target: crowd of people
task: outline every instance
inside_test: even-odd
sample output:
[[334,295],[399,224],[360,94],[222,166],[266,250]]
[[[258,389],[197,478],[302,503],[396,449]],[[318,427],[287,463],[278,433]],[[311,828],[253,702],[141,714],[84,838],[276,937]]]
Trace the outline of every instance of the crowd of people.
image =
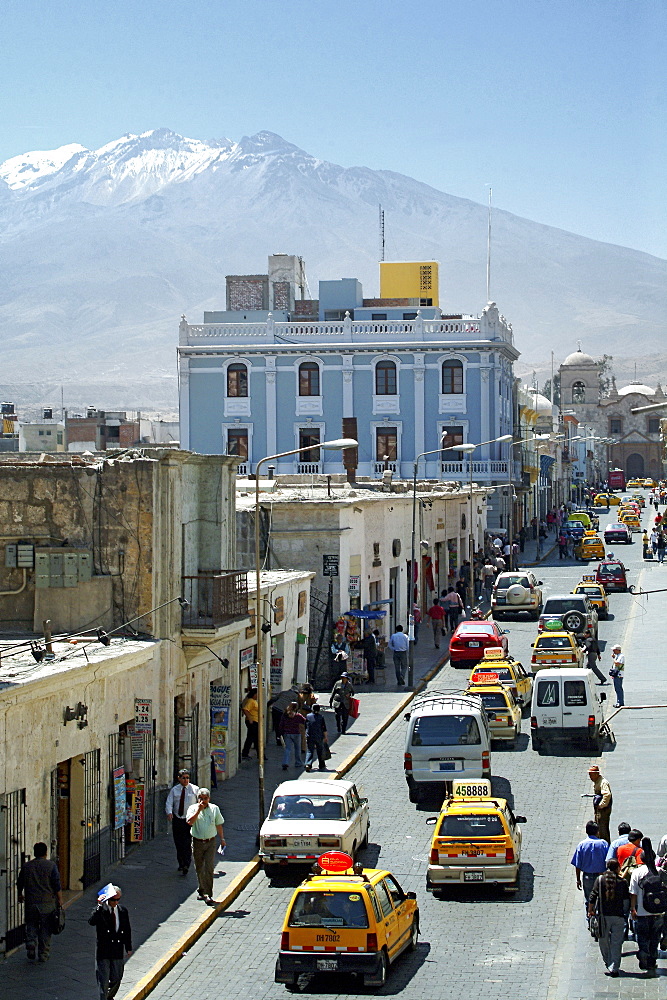
[[667,948],[667,925],[664,920],[667,909],[667,836],[662,836],[656,853],[649,837],[626,822],[618,824],[618,837],[612,840],[609,826],[613,801],[612,791],[608,781],[595,764],[588,770],[593,786],[593,801],[595,818],[586,824],[586,838],[578,844],[571,861],[575,871],[577,887],[583,893],[589,930],[598,942],[606,976],[615,978],[620,975],[624,941],[634,941],[637,945],[636,957],[640,968],[648,977],[656,977],[659,950]]

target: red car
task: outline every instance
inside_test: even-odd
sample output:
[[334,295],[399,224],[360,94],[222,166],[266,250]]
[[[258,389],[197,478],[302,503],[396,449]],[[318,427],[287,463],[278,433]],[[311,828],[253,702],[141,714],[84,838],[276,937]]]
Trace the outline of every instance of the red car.
[[460,665],[465,667],[478,662],[483,658],[485,649],[489,647],[498,647],[503,649],[506,655],[508,651],[508,642],[505,631],[499,628],[495,622],[488,620],[467,620],[460,623],[451,636],[449,650],[451,664],[456,667]]
[[616,591],[627,592],[628,588],[626,570],[623,564],[617,560],[607,560],[598,564],[596,575],[596,581],[601,584],[607,592],[614,590]]

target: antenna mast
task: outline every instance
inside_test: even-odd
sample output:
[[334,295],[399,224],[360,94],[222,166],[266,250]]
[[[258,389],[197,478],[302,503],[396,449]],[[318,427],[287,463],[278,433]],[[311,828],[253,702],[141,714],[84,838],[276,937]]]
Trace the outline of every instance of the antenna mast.
[[487,243],[487,260],[486,283],[486,296],[487,304],[490,300],[491,261],[491,214],[492,192],[492,188],[489,186],[488,205],[488,220]]
[[379,257],[380,261],[385,261],[385,234],[384,211],[380,203],[379,208]]

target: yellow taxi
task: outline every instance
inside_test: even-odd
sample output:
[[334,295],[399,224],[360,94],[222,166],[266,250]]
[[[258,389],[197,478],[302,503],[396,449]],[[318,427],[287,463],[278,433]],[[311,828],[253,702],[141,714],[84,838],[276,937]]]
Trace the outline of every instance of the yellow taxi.
[[619,521],[625,524],[633,532],[641,532],[641,524],[639,516],[635,513],[631,511],[622,511],[619,515]]
[[454,781],[452,797],[445,799],[439,816],[426,819],[427,824],[435,826],[431,846],[426,884],[427,891],[434,892],[453,884],[489,884],[502,886],[510,892],[518,889],[522,836],[519,824],[527,822],[524,816],[515,816],[506,799],[492,796],[490,779],[482,779],[477,781]]
[[584,667],[585,652],[584,648],[578,644],[575,635],[564,630],[545,630],[539,634],[533,645],[533,651],[531,662],[534,672],[547,667],[566,665]]
[[492,676],[505,686],[510,692],[517,703],[522,706],[530,705],[532,694],[532,677],[527,673],[522,664],[510,655],[505,653],[503,649],[490,647],[485,650],[483,658],[472,670],[468,683],[473,684],[487,680]]
[[626,483],[626,488],[630,489],[633,488],[643,488],[645,485],[645,480],[637,478],[633,478]]
[[639,494],[633,494],[632,500],[640,507],[640,509],[645,507],[645,499],[643,495]]
[[587,561],[593,559],[605,559],[605,548],[604,543],[600,537],[593,531],[586,531],[583,536],[577,543],[574,549],[574,554],[575,558],[583,561]]
[[605,620],[608,618],[609,610],[609,600],[603,585],[597,582],[595,574],[587,575],[583,576],[581,581],[576,585],[572,592],[575,594],[584,594],[588,597],[589,601],[598,610],[598,618]]
[[403,951],[416,949],[419,930],[419,911],[414,892],[405,892],[390,871],[364,868],[342,852],[331,852],[320,857],[311,874],[294,892],[284,919],[279,953],[275,969],[275,982],[294,987],[300,975],[324,972],[361,974],[365,986],[382,986],[386,981],[389,967]]
[[653,479],[649,478],[647,478],[643,480],[643,486],[646,488],[654,488],[658,485],[656,483]]
[[465,693],[467,695],[474,695],[480,698],[484,707],[489,725],[491,740],[506,740],[515,742],[517,737],[521,732],[522,711],[509,689],[502,684],[497,674],[483,675],[483,682],[478,679],[470,683]]
[[593,501],[593,505],[602,507],[615,506],[620,505],[620,498],[614,494],[606,493],[602,493],[596,495]]

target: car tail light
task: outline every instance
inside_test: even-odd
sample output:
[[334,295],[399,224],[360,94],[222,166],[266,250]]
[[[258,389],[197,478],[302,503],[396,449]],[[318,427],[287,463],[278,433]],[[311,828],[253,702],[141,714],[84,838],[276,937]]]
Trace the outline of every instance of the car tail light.
[[340,838],[334,837],[318,837],[318,847],[324,847],[328,848],[335,847],[340,847],[341,843]]
[[512,720],[511,716],[508,716],[506,721],[508,726],[512,726],[513,724],[513,718]]
[[286,839],[277,837],[263,837],[263,847],[282,847],[286,846]]
[[531,657],[531,663],[536,664],[537,662],[537,658],[535,653],[533,653]]
[[404,753],[404,771],[412,771],[412,757],[411,753]]
[[367,933],[367,951],[372,952],[378,951],[378,946],[377,935],[374,933]]
[[535,716],[531,716],[530,725],[532,730],[533,729],[537,729],[538,727],[537,719]]
[[512,847],[508,847],[506,850],[506,863],[511,864],[515,862],[515,856],[514,851]]
[[439,853],[437,848],[432,848],[430,852],[430,864],[435,865],[439,864]]
[[289,932],[282,932],[281,937],[281,951],[288,951],[290,946],[290,939]]
[[489,751],[483,751],[482,756],[482,768],[483,772],[490,772],[490,755]]
[[595,716],[591,715],[588,718],[588,723],[589,727],[591,727],[595,725]]

